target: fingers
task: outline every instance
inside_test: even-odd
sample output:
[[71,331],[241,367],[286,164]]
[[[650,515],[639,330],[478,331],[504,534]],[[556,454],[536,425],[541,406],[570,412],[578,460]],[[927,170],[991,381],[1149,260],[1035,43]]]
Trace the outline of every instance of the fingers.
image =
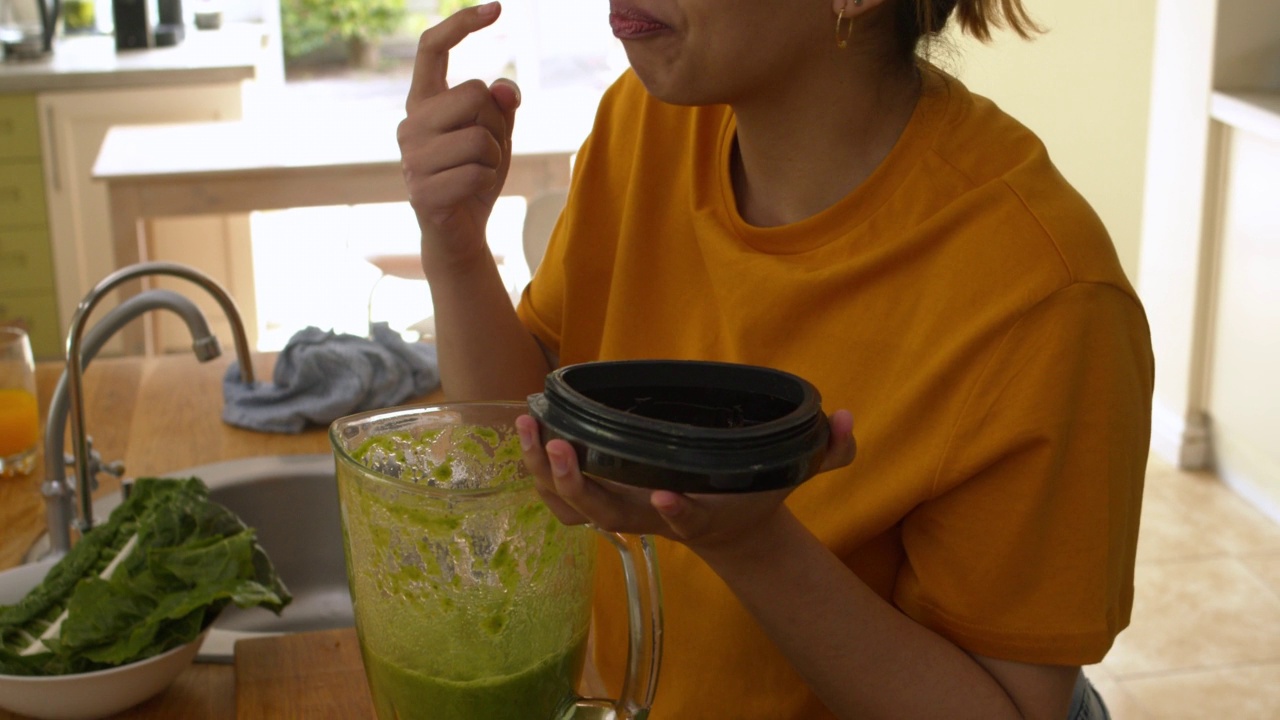
[[515,422],[523,453],[523,459],[527,468],[535,478],[535,488],[552,513],[563,523],[569,525],[585,524],[590,521],[561,498],[556,492],[551,477],[551,466],[546,452],[540,447],[538,422],[528,415],[521,415]]
[[411,201],[417,209],[433,206],[449,207],[475,194],[492,188],[499,180],[499,174],[504,158],[500,140],[491,129],[476,124],[437,135],[424,133],[420,136],[411,128],[403,128],[401,140],[402,165]]
[[664,535],[682,542],[699,553],[717,547],[724,548],[752,535],[782,508],[792,488],[739,495],[718,496],[701,494],[689,495],[660,490],[651,493],[650,504],[669,529]]
[[552,440],[546,444],[546,454],[550,468],[554,494],[595,526],[606,531],[628,533],[640,533],[647,531],[646,516],[651,516],[647,490],[638,489],[608,489],[600,482],[586,478],[581,474],[575,451],[570,444],[562,440]]
[[518,85],[513,81],[501,77],[490,86],[490,94],[495,104],[501,112],[504,121],[505,135],[503,144],[505,160],[509,162],[512,145],[511,141],[513,133],[516,112],[521,102],[521,95]]
[[510,160],[511,133],[515,110],[519,103],[519,89],[510,81],[497,81],[492,89],[478,79],[456,86],[414,107],[398,128],[397,137],[401,152],[402,167],[411,204],[429,223],[438,214],[448,215],[465,201],[482,195],[486,198],[496,197],[504,180]]
[[447,80],[449,53],[469,34],[491,25],[502,11],[497,1],[461,10],[424,32],[420,39],[406,105],[406,117],[397,130],[405,186],[423,234],[424,265],[428,252],[444,261],[451,252],[472,252],[482,241],[492,207],[504,185],[511,159],[511,140],[515,112],[520,103],[520,91],[513,82],[501,80],[489,87],[477,79],[449,88]]
[[706,512],[687,496],[672,491],[660,490],[654,492],[650,497],[650,504],[678,537],[685,540],[698,536],[703,530],[707,521]]
[[496,1],[461,10],[428,29],[420,36],[407,102],[409,106],[447,90],[448,53],[470,34],[492,24],[499,16],[502,7]]
[[490,91],[493,98],[507,118],[513,118],[515,111],[521,103],[521,93],[517,84],[513,81],[506,78],[498,78],[490,87]]
[[574,448],[565,440],[555,439],[546,443],[545,448],[540,444],[538,422],[527,415],[518,417],[515,424],[520,438],[525,465],[535,478],[535,485],[540,495],[559,520],[567,524],[581,524],[590,523],[603,530],[617,532],[643,532],[656,521],[650,504],[648,491],[603,484],[581,474]]
[[821,466],[818,472],[824,472],[850,464],[856,456],[856,440],[853,434],[853,416],[848,410],[841,409],[832,414],[829,419],[830,425],[830,435],[825,455]]

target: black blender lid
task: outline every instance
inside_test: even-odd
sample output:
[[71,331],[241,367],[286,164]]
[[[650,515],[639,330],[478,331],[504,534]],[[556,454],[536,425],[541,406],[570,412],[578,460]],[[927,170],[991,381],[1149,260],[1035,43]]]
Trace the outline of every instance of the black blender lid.
[[720,362],[681,360],[630,360],[583,363],[558,369],[547,376],[544,392],[530,397],[530,412],[540,421],[545,437],[563,437],[575,446],[584,473],[628,484],[687,492],[727,492],[772,489],[797,485],[812,475],[820,464],[830,430],[817,391],[810,383],[790,373],[759,366]]

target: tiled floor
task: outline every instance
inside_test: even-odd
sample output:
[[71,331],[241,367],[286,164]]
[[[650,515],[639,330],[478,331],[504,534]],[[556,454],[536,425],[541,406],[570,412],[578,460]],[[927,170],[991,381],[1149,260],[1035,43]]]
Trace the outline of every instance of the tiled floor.
[[1085,669],[1108,703],[1114,720],[1175,720],[1179,719],[1270,720],[1280,719],[1280,527],[1210,475],[1180,472],[1153,458],[1148,472],[1138,552],[1132,621],[1103,662]]

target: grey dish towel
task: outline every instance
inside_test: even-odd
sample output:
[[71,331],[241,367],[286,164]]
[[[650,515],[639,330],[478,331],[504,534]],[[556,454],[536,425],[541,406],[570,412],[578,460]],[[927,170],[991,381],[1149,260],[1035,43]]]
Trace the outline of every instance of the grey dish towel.
[[440,382],[435,344],[407,343],[384,322],[371,325],[371,339],[309,327],[296,333],[288,342],[275,363],[273,383],[255,382],[251,387],[241,383],[238,362],[233,362],[223,379],[224,398],[223,421],[231,425],[266,432],[299,433],[309,425],[327,425],[338,418],[361,411],[394,406],[434,389]]

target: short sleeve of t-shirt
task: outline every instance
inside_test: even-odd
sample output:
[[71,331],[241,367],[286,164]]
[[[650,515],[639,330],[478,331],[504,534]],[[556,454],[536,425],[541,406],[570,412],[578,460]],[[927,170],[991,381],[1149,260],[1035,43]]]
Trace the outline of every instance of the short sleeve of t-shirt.
[[561,214],[553,230],[542,259],[535,270],[533,279],[525,288],[517,307],[517,313],[521,321],[543,346],[558,355],[561,337],[559,329],[561,325],[564,300],[564,287],[563,268],[566,239],[566,227],[571,221],[567,218],[571,211],[567,208]]
[[977,382],[947,448],[931,497],[903,519],[902,540],[907,560],[899,572],[893,600],[905,613],[971,652],[1025,662],[1072,665],[1099,662],[1129,618],[1141,490],[1145,454],[1134,449],[1148,447],[1152,367],[1144,315],[1138,303],[1124,291],[1104,283],[1074,283],[1055,292],[1026,313],[1008,333]]
[[[571,244],[570,238],[577,234],[591,235],[589,215],[584,219],[584,209],[608,201],[607,194],[614,191],[605,183],[584,184],[582,167],[596,165],[595,157],[607,154],[607,148],[602,152],[594,147],[600,142],[598,133],[594,130],[579,150],[574,161],[575,167],[570,184],[569,201],[555,224],[543,256],[517,306],[518,316],[526,327],[544,346],[557,355],[561,353],[562,330],[568,301],[566,282],[566,263]],[[596,123],[601,124],[609,116],[603,112],[617,93],[617,88],[609,88]],[[596,288],[586,287],[579,289],[582,294],[594,292]]]
[[559,243],[549,243],[546,253],[537,270],[545,277],[541,282],[527,284],[517,307],[517,314],[524,325],[538,340],[543,346],[553,353],[559,355],[560,336],[557,328],[562,301],[562,279],[557,269],[559,265],[558,253],[553,253],[553,248],[559,251]]

